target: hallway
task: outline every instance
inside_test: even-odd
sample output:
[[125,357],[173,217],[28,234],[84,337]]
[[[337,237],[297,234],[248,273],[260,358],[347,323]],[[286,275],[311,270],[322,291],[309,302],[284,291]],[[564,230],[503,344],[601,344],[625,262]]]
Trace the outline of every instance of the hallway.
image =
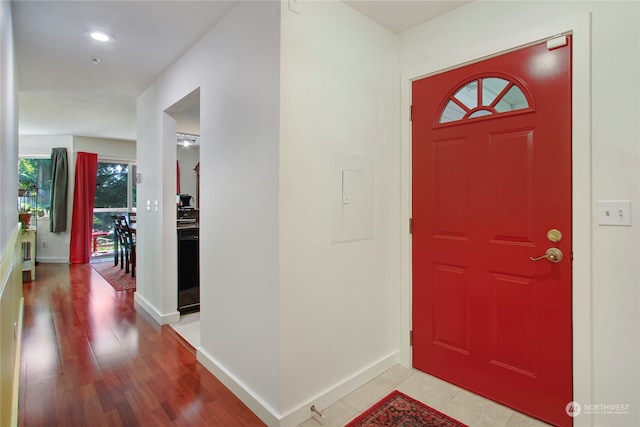
[[[327,408],[321,411],[325,418],[321,418],[316,414],[310,413],[311,417],[298,426],[301,427],[341,427],[365,411],[395,389],[471,427],[548,427],[549,425],[539,420],[535,419],[418,370],[406,368],[400,365],[395,365],[380,375]],[[178,335],[197,348],[200,344],[200,312],[183,315],[180,322],[171,325]]]
[[[45,426],[210,426],[247,427],[264,425],[245,405],[196,360],[194,349],[169,326],[159,326],[142,311],[133,309],[133,291],[115,291],[90,265],[42,264],[38,268],[38,280],[24,283],[25,305],[19,395],[19,426],[32,427]],[[541,427],[545,424],[423,373],[397,365],[378,377],[324,410],[325,420],[313,417],[304,422],[301,427],[335,427],[342,426],[391,391],[397,389],[473,427]]]
[[141,311],[133,309],[133,291],[115,291],[90,265],[42,264],[38,267],[38,280],[24,283],[25,301],[19,396],[19,426],[128,426],[264,426],[261,421],[208,371],[196,361],[194,350],[182,342],[168,326],[158,326]]

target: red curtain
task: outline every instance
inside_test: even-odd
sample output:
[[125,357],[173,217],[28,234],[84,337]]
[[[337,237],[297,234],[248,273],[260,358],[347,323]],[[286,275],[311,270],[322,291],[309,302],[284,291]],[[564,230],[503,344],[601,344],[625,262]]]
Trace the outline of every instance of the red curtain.
[[77,155],[75,173],[75,185],[72,216],[72,221],[70,241],[70,263],[74,264],[85,263],[89,263],[92,252],[93,211],[96,188],[97,164],[97,154],[93,153],[78,152]]

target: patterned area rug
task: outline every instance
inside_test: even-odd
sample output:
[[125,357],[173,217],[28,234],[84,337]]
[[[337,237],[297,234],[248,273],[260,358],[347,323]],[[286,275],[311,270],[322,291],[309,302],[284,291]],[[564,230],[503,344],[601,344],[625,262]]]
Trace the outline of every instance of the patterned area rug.
[[91,266],[117,291],[135,289],[136,287],[136,281],[135,277],[131,277],[131,273],[126,273],[124,268],[121,269],[119,265],[115,266],[112,260],[108,261],[91,263]]
[[344,427],[467,427],[467,426],[447,416],[396,390],[384,398],[348,424]]

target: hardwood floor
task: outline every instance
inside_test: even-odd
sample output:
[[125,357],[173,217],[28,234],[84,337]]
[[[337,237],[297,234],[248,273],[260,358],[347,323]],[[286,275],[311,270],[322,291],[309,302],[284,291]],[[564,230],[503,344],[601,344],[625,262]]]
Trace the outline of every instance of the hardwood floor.
[[38,266],[37,281],[24,283],[25,311],[23,333],[19,403],[19,426],[26,426],[200,426],[265,426],[252,412],[196,360],[193,348],[182,342],[168,326],[159,326],[142,311],[136,311],[133,306],[133,291],[116,291],[88,265],[44,264]]

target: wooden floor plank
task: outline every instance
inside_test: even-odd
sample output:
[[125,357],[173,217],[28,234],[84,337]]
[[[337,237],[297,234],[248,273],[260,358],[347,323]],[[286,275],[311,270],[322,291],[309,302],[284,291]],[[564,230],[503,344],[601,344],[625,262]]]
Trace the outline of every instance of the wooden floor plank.
[[25,304],[19,398],[19,426],[127,426],[264,426],[263,422],[196,360],[195,353],[166,326],[157,325],[146,313],[135,311],[133,300],[134,291],[116,291],[88,265],[42,264],[37,267],[37,280],[23,284]]

